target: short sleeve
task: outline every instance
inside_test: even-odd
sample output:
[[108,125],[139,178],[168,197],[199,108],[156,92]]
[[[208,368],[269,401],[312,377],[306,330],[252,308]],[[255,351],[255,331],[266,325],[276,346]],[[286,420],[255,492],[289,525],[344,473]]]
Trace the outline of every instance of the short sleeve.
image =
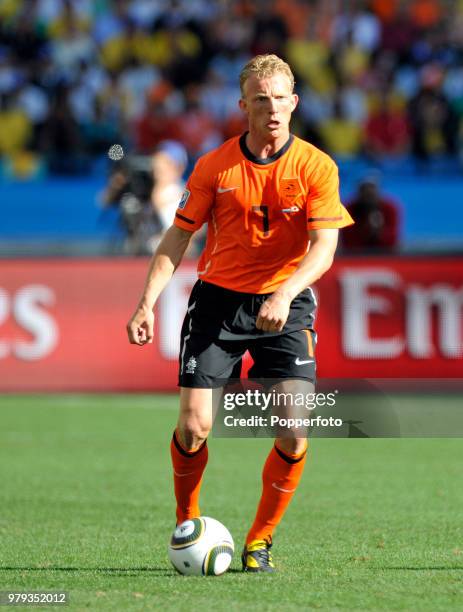
[[320,160],[319,165],[310,180],[309,193],[307,203],[308,230],[321,229],[340,228],[352,225],[354,221],[346,209],[341,203],[339,193],[339,179],[337,166],[330,158]]
[[204,167],[204,161],[201,157],[196,164],[188,180],[175,214],[174,225],[182,229],[193,232],[199,229],[208,218],[210,210],[214,202],[214,194],[211,182],[212,178],[210,174],[208,175]]

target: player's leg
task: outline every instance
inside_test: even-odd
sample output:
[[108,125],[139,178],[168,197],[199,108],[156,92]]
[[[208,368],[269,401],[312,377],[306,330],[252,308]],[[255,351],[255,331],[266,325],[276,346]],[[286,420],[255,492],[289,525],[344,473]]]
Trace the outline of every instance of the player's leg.
[[289,445],[287,438],[277,438],[266,460],[262,473],[262,492],[254,521],[246,537],[246,544],[249,548],[252,543],[263,542],[271,544],[274,531],[281,521],[299,485],[306,462],[307,440],[295,438]]
[[[262,492],[254,521],[247,535],[243,556],[243,570],[252,572],[273,571],[274,567],[270,552],[274,530],[281,521],[292,498],[299,485],[306,461],[307,445],[307,438],[299,432],[287,431],[285,435],[277,435],[274,444],[265,462],[262,474]],[[315,364],[313,352],[315,336],[313,331],[300,330],[277,337],[270,337],[258,342],[251,352],[255,362],[250,374],[253,378],[262,378],[282,381],[274,388],[282,391],[289,397],[300,391],[300,381],[287,379],[292,376],[306,379],[303,383],[306,394],[314,391],[314,386],[312,382],[315,377]]]
[[180,411],[177,426],[171,442],[171,455],[173,467],[174,487],[177,505],[176,514],[178,524],[188,519],[200,516],[199,497],[202,478],[208,460],[207,437],[212,425],[212,389],[182,387],[180,391]]
[[242,342],[224,341],[219,339],[221,325],[225,318],[223,308],[229,308],[230,300],[223,299],[222,291],[198,282],[193,289],[182,329],[179,362],[180,409],[177,426],[171,442],[171,453],[174,477],[174,486],[177,505],[177,523],[200,516],[199,497],[202,478],[208,459],[207,438],[212,425],[214,411],[213,398],[218,398],[218,394],[213,394],[213,388],[220,388],[225,380],[233,375],[240,363],[245,347]]
[[243,569],[250,572],[273,571],[274,567],[273,561],[270,551],[272,544],[273,532],[281,521],[294,494],[297,489],[304,469],[307,449],[306,439],[297,442],[298,452],[283,451],[276,441],[267,458],[262,471],[262,492],[254,521],[247,535],[242,557]]

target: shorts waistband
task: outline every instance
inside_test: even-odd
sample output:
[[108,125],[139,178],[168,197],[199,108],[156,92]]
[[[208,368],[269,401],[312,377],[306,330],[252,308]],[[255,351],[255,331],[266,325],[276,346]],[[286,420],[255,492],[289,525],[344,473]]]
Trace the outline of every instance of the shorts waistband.
[[[273,292],[260,294],[261,293],[256,293],[240,292],[217,285],[204,280],[198,279],[196,284],[200,287],[206,288],[221,294],[236,298],[242,298],[242,299],[259,297],[264,299],[264,300],[273,295]],[[295,299],[300,295],[302,295],[307,292],[312,293],[310,286],[302,291],[297,295]]]
[[199,286],[204,288],[209,289],[218,293],[222,293],[222,295],[227,295],[236,298],[240,298],[244,299],[259,296],[266,298],[273,294],[269,293],[263,294],[257,294],[244,292],[240,292],[217,285],[209,282],[198,279]]

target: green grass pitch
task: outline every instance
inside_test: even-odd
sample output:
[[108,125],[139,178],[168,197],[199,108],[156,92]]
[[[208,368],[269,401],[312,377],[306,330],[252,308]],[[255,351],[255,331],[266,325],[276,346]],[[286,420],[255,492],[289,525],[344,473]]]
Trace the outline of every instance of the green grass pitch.
[[244,575],[239,571],[242,542],[253,517],[260,490],[260,471],[271,442],[267,440],[210,439],[210,457],[202,493],[202,512],[223,521],[235,538],[236,552],[230,573],[216,578],[178,576],[167,560],[166,545],[175,524],[169,448],[170,437],[176,418],[177,397],[154,395],[87,395],[0,396],[0,590],[66,590],[71,594],[68,609],[137,610],[305,610],[455,610],[463,608],[463,440],[457,439],[313,439],[303,481],[275,537],[274,556],[279,572],[274,575]]

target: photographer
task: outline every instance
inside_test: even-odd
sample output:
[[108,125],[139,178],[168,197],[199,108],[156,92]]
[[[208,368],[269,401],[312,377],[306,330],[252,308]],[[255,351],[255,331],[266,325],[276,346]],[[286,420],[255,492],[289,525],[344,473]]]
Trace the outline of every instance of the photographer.
[[357,192],[352,201],[347,204],[348,213],[355,218],[355,225],[345,229],[342,235],[342,244],[345,251],[356,252],[374,251],[379,252],[392,252],[399,247],[401,223],[399,208],[396,202],[381,192],[379,184],[379,177],[375,174],[369,174],[360,181]]
[[158,145],[151,157],[143,156],[132,156],[117,166],[111,176],[101,199],[104,207],[116,205],[120,208],[121,221],[127,234],[127,238],[124,245],[124,252],[133,255],[147,255],[153,253],[165,230],[172,224],[176,209],[183,193],[184,185],[182,177],[187,165],[187,155],[183,145],[175,141],[165,140]]

